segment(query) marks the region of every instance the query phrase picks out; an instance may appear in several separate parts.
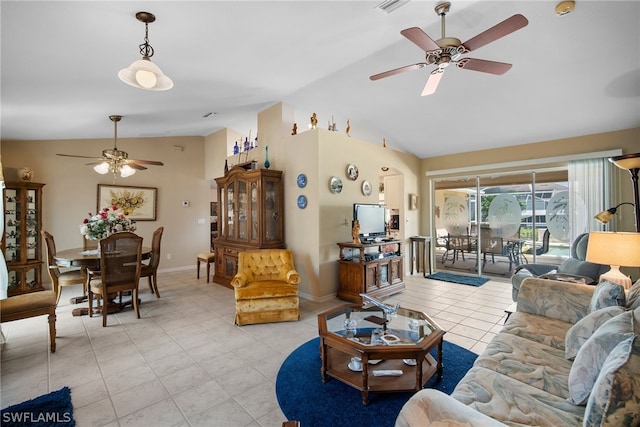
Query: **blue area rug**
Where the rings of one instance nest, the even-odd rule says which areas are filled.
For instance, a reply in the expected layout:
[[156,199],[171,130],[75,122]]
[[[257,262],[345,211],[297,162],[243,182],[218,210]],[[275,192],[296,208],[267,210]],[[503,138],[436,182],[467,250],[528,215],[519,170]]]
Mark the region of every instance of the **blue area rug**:
[[[410,392],[394,393],[383,393],[369,392],[369,405],[363,406],[360,391],[330,377],[327,383],[323,383],[321,377],[321,360],[319,351],[320,339],[314,338],[294,350],[282,364],[276,379],[276,393],[279,404],[287,419],[300,421],[302,426],[325,427],[345,426],[356,427],[392,427],[403,405],[414,393]],[[428,381],[424,388],[434,388],[449,394],[472,365],[476,358],[476,354],[454,344],[445,341],[443,347],[443,377],[439,381],[437,374]],[[437,348],[431,353],[435,358]]]
[[486,283],[489,279],[484,277],[470,276],[450,273],[442,272],[436,272],[436,273],[428,275],[427,278],[431,279],[461,284],[479,287],[480,286]]
[[59,390],[6,408],[1,410],[0,423],[3,427],[22,427],[26,426],[33,427],[37,426],[40,427],[75,426],[75,422],[73,418],[73,407],[71,401],[71,395],[69,387],[64,387]]

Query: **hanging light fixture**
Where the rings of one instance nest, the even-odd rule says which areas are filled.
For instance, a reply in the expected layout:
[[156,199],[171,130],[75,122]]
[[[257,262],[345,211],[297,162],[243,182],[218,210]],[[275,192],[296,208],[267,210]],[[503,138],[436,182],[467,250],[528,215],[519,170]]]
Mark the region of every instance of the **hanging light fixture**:
[[140,52],[142,59],[135,61],[127,68],[120,70],[118,77],[125,83],[131,86],[146,90],[159,91],[167,90],[173,88],[173,81],[161,71],[159,67],[150,61],[155,51],[149,43],[148,34],[148,24],[155,22],[155,17],[152,13],[146,12],[139,12],[134,16],[141,22],[145,23],[145,32],[144,43],[139,45]]
[[108,118],[114,123],[114,149],[103,150],[103,156],[104,160],[93,167],[94,171],[100,174],[106,174],[110,172],[114,174],[114,176],[119,174],[123,178],[125,178],[135,174],[136,170],[129,166],[128,162],[128,153],[117,149],[117,123],[121,120],[122,116],[118,115],[112,115]]

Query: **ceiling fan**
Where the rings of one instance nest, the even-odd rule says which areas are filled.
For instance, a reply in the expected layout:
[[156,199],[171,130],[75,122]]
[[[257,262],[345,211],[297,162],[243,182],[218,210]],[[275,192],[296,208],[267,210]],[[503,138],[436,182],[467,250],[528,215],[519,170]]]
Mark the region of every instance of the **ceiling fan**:
[[445,70],[449,65],[454,64],[459,68],[499,75],[503,74],[511,68],[511,64],[480,59],[470,58],[464,58],[458,59],[461,55],[466,54],[522,28],[528,24],[528,20],[522,15],[516,14],[470,39],[463,43],[459,39],[445,36],[445,15],[450,11],[451,2],[440,2],[435,6],[435,11],[441,18],[441,38],[435,41],[421,29],[417,27],[413,27],[402,30],[401,34],[426,52],[426,61],[391,70],[370,76],[373,81],[411,70],[420,69],[428,65],[433,65],[437,67],[430,73],[421,96],[433,94],[436,90]]
[[133,175],[138,170],[145,170],[148,168],[142,165],[154,165],[163,166],[163,163],[159,161],[132,159],[128,159],[128,153],[117,149],[117,124],[123,117],[119,115],[110,115],[109,118],[114,124],[114,148],[103,150],[102,157],[94,157],[78,155],[62,154],[56,154],[60,156],[93,159],[97,162],[87,163],[87,165],[93,165],[96,172],[101,174],[105,174],[111,171],[115,177],[118,173],[123,178]]

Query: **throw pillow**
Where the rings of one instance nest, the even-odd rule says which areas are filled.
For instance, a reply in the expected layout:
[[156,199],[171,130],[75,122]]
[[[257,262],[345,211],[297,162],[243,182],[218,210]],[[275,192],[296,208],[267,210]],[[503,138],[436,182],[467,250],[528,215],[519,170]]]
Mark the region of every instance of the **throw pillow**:
[[632,310],[636,308],[640,307],[640,279],[635,282],[627,292],[626,300],[626,304],[627,308]]
[[620,342],[634,335],[634,320],[633,311],[628,311],[610,319],[597,329],[589,339],[580,348],[570,369],[568,381],[569,395],[569,401],[577,405],[584,405],[587,401],[605,360],[614,347]]
[[640,425],[640,336],[633,336],[621,342],[614,348],[605,361],[586,406],[584,425],[593,426],[607,426]]
[[624,306],[626,298],[625,295],[624,287],[618,284],[615,284],[605,280],[599,283],[594,291],[589,307],[589,313],[593,312],[602,308],[610,306]]
[[601,325],[611,318],[625,312],[624,307],[616,306],[611,306],[593,312],[581,319],[568,330],[565,337],[565,359],[574,359],[578,351],[581,347]]

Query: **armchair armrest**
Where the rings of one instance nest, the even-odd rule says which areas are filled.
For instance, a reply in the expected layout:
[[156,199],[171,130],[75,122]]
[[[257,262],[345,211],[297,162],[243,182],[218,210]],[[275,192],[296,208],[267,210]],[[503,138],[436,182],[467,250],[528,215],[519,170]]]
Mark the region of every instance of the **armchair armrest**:
[[247,282],[247,275],[243,273],[237,273],[234,277],[231,282],[231,284],[235,289],[240,288],[246,286]]
[[295,270],[289,270],[286,274],[286,282],[293,285],[298,285],[300,282],[300,277],[297,271]]
[[532,273],[533,276],[540,276],[548,273],[552,271],[557,268],[557,266],[546,264],[524,264],[519,266],[514,270],[514,274],[521,270],[527,270]]
[[434,389],[423,389],[410,398],[408,402],[404,405],[397,418],[395,423],[395,427],[420,427],[433,425],[437,425],[457,427],[469,426],[476,427],[484,427],[505,426],[505,425],[489,417],[462,403],[442,392]]
[[547,279],[533,278],[527,278],[522,283],[518,297],[517,311],[539,315],[571,323],[575,323],[588,314],[589,306],[595,287],[591,286]]

